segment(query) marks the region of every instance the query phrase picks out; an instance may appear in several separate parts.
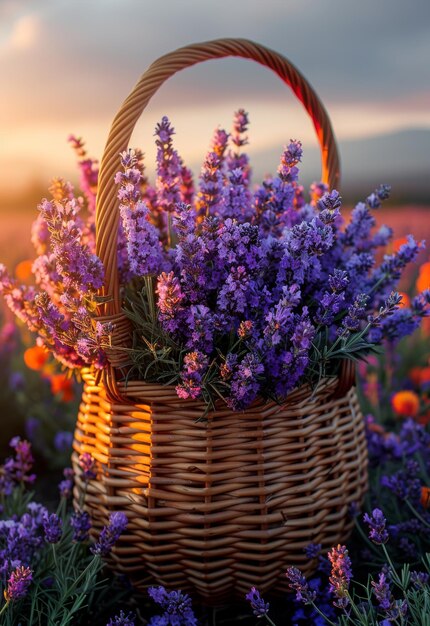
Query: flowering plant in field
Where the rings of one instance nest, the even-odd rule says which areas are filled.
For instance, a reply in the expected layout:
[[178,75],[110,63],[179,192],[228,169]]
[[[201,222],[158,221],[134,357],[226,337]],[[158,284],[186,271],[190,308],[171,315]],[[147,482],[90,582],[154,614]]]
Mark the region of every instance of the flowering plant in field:
[[[103,568],[103,557],[108,556],[128,523],[124,512],[118,511],[111,515],[108,524],[99,532],[98,540],[88,549],[91,522],[88,513],[79,509],[72,513],[68,510],[73,484],[73,470],[65,468],[63,472],[64,478],[59,485],[60,503],[55,513],[50,513],[46,507],[33,499],[33,494],[28,489],[36,479],[33,469],[33,459],[30,443],[15,436],[10,443],[13,453],[0,468],[0,597],[0,624],[9,625],[43,623],[65,625],[88,623],[86,613],[105,618],[124,594],[120,586],[112,580],[102,579],[100,575]],[[82,464],[89,467],[89,460],[85,458]]]
[[[217,129],[202,167],[198,189],[194,189],[191,175],[173,145],[174,130],[165,116],[156,127],[157,163],[155,186],[150,185],[144,173],[142,152],[129,150],[120,155],[120,169],[115,177],[119,199],[118,264],[123,287],[124,309],[134,325],[134,345],[127,349],[132,364],[125,376],[175,385],[180,398],[202,399],[211,408],[218,397],[234,410],[244,409],[258,396],[282,401],[293,388],[337,373],[342,359],[361,359],[385,340],[393,342],[414,331],[422,318],[430,315],[430,290],[423,290],[404,308],[396,288],[405,267],[415,259],[423,245],[411,236],[392,254],[379,255],[393,235],[386,225],[375,232],[373,213],[389,195],[389,186],[382,185],[354,208],[349,224],[343,223],[340,195],[322,184],[312,184],[309,204],[298,181],[298,165],[302,157],[301,143],[292,140],[282,154],[277,173],[253,189],[249,160],[243,149],[247,142],[248,115],[241,109],[235,115],[232,133]],[[69,367],[104,367],[113,327],[95,318],[99,289],[103,282],[103,266],[94,253],[94,212],[98,165],[87,158],[81,141],[71,138],[80,160],[84,197],[76,196],[72,186],[57,180],[51,189],[52,199],[42,201],[32,237],[39,255],[33,266],[37,286],[20,286],[1,268],[0,284],[11,309],[38,334],[38,342],[52,351],[58,360]],[[81,217],[85,207],[89,216],[87,222]]]

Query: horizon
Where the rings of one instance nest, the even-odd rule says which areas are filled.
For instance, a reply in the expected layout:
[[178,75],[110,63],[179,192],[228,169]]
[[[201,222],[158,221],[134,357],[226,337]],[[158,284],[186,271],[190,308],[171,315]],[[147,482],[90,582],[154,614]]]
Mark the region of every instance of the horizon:
[[[4,97],[0,103],[0,189],[11,193],[57,176],[76,179],[75,157],[66,140],[71,132],[84,138],[90,155],[100,159],[110,124],[119,106],[147,65],[160,55],[188,43],[231,35],[233,29],[238,36],[253,39],[287,56],[312,84],[328,111],[342,153],[343,146],[416,129],[430,131],[430,92],[426,59],[430,53],[426,27],[430,13],[430,5],[423,0],[416,1],[413,14],[398,0],[382,0],[376,7],[370,0],[348,7],[340,0],[327,0],[324,7],[312,0],[282,2],[270,0],[262,7],[257,0],[203,6],[191,0],[179,4],[169,0],[161,7],[153,3],[143,5],[137,0],[96,0],[84,8],[52,0],[4,0],[0,7],[0,68],[3,78]],[[247,60],[229,58],[187,69],[170,79],[150,102],[133,137],[133,144],[141,147],[147,155],[149,173],[155,156],[152,133],[156,122],[167,113],[176,129],[176,147],[195,172],[207,149],[214,128],[220,124],[229,130],[234,109],[242,107],[251,113],[250,154],[264,154],[270,171],[274,171],[283,147],[291,137],[301,139],[312,166],[312,176],[303,167],[305,178],[318,179],[317,144],[313,127],[301,104],[271,71]],[[412,176],[417,168],[413,146],[406,146],[401,157],[404,177]],[[345,159],[344,180],[363,178],[357,168],[367,163],[361,156],[353,167]],[[229,21],[225,23],[222,16],[228,8]],[[427,146],[420,160],[427,162]],[[255,176],[261,177],[259,164]],[[364,46],[363,33],[368,35]]]

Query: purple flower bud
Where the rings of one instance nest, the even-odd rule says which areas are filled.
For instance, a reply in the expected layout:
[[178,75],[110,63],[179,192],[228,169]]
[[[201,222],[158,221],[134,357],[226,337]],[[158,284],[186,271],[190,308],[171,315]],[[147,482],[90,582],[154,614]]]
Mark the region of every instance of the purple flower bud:
[[61,498],[65,498],[66,499],[70,498],[72,493],[73,487],[73,481],[69,479],[65,479],[61,481],[60,482],[58,486],[58,487],[60,495]]
[[342,204],[342,200],[340,195],[337,190],[333,190],[329,193],[325,193],[322,197],[317,203],[317,208],[321,211],[325,210],[334,211],[340,208]]
[[91,527],[91,522],[89,514],[87,512],[77,511],[73,513],[70,519],[70,524],[73,530],[73,541],[80,542],[87,541]]
[[311,543],[306,546],[304,550],[306,555],[309,559],[314,559],[319,557],[321,553],[321,548],[322,548],[321,544],[320,544]]
[[95,466],[96,462],[89,452],[83,452],[79,457],[79,462],[78,460],[79,465],[82,470],[82,476],[85,481],[88,481],[92,479],[95,479],[97,475],[95,471]]
[[148,587],[148,593],[152,599],[164,609],[164,615],[151,619],[150,626],[159,626],[173,624],[176,626],[197,626],[197,621],[193,612],[191,604],[191,598],[180,591],[175,591],[168,592],[163,586],[157,587]]
[[376,544],[380,545],[385,543],[388,541],[389,537],[388,533],[386,529],[386,520],[381,510],[376,508],[375,508],[370,516],[365,512],[363,519],[368,524],[370,529],[369,534],[370,539]]
[[348,606],[350,602],[348,594],[349,585],[352,577],[351,562],[348,552],[345,546],[338,545],[337,547],[333,547],[328,553],[328,557],[331,564],[331,574],[329,578],[330,584],[330,589],[333,593],[336,599],[332,603],[339,608],[344,609]]
[[430,579],[430,575],[428,573],[424,572],[411,571],[411,580],[414,587],[418,589],[422,589],[426,587],[429,583]]
[[58,431],[54,437],[54,445],[55,449],[59,452],[65,452],[70,450],[73,440],[73,433],[68,431]]
[[136,626],[134,621],[135,617],[133,613],[126,614],[121,610],[118,615],[110,619],[106,626]]
[[32,581],[32,571],[29,567],[19,566],[12,572],[7,582],[7,586],[4,592],[5,598],[7,603],[17,600],[25,596]]
[[45,515],[43,519],[43,526],[45,537],[48,542],[53,544],[58,543],[62,535],[62,521],[55,513],[50,515]]
[[253,610],[254,615],[258,617],[262,617],[268,614],[270,605],[264,601],[259,592],[255,587],[252,587],[245,597],[250,603]]
[[395,600],[391,592],[389,582],[384,572],[380,572],[378,582],[372,581],[371,584],[373,588],[373,592],[378,602],[380,608],[388,619],[392,620],[396,620],[404,618],[407,612],[408,606],[406,600]]
[[309,586],[305,578],[299,569],[293,566],[287,567],[286,576],[289,581],[288,586],[296,591],[296,600],[305,604],[309,604],[313,602],[316,598],[316,592],[310,590]]
[[107,556],[110,552],[122,533],[125,529],[127,525],[127,516],[122,512],[113,512],[110,516],[108,525],[101,530],[98,541],[91,546],[91,551],[94,555]]

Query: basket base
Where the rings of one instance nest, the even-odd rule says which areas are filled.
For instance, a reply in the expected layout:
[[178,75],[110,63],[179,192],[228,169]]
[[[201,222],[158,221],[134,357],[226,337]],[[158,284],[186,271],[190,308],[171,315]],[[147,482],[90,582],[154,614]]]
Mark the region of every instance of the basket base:
[[[253,585],[262,592],[288,592],[285,570],[290,565],[298,566],[306,576],[316,569],[317,561],[309,561],[303,551],[310,543],[321,543],[323,552],[347,540],[353,525],[350,508],[361,504],[367,487],[367,450],[363,421],[354,387],[342,398],[333,398],[336,380],[326,380],[317,393],[309,398],[309,390],[300,389],[293,393],[285,405],[257,404],[244,414],[219,411],[206,423],[195,421],[201,414],[201,403],[185,403],[162,387],[149,386],[136,392],[136,404],[117,404],[108,400],[105,389],[88,372],[75,435],[73,461],[76,473],[75,498],[76,506],[85,493],[85,507],[92,517],[94,537],[107,522],[110,512],[122,509],[129,518],[128,528],[113,552],[110,563],[115,570],[128,575],[139,591],[155,584],[187,592],[207,606],[219,606],[235,598],[243,598]],[[86,486],[79,475],[78,456],[87,451],[96,459],[98,476]]]

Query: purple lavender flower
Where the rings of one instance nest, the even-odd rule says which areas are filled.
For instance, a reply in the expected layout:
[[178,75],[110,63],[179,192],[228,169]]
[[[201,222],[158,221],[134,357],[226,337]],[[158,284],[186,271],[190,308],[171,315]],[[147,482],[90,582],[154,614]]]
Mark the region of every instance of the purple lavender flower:
[[211,144],[211,151],[215,153],[220,159],[223,159],[226,150],[227,144],[229,137],[229,135],[224,129],[218,128],[215,129]]
[[248,185],[250,178],[250,169],[248,156],[244,153],[242,153],[240,149],[248,143],[248,138],[245,134],[249,123],[248,114],[242,109],[240,109],[234,113],[233,128],[231,134],[231,140],[234,146],[233,150],[229,151],[227,158],[227,167],[230,172],[236,169],[241,169],[244,175],[244,180]]
[[378,582],[372,581],[372,585],[374,594],[379,604],[380,608],[387,610],[390,606],[392,601],[392,597],[389,584],[386,577],[385,572],[380,572]]
[[45,255],[48,250],[49,243],[50,239],[49,229],[47,224],[43,217],[39,214],[36,219],[33,223],[31,229],[31,241],[38,255]]
[[88,540],[89,532],[91,528],[91,521],[90,517],[88,513],[83,511],[77,511],[72,514],[70,521],[70,525],[73,530],[73,541],[78,542],[82,542]]
[[338,211],[342,204],[342,200],[337,190],[333,190],[330,192],[325,193],[317,203],[317,207],[321,214],[327,211],[333,213]]
[[130,271],[133,276],[143,276],[158,273],[163,265],[162,253],[159,238],[159,234],[157,230],[150,221],[150,214],[147,205],[143,202],[138,202],[133,206],[123,203],[120,206],[120,213],[122,220],[124,230],[127,240],[127,249]]
[[72,468],[64,468],[63,473],[64,479],[60,482],[58,486],[61,498],[66,498],[66,499],[70,498],[72,493],[74,476],[74,472]]
[[193,305],[189,308],[187,320],[188,324],[188,333],[189,338],[186,344],[187,349],[202,351],[206,354],[211,354],[214,343],[215,321],[213,314],[207,306],[202,304],[200,305]]
[[175,212],[176,205],[182,201],[180,190],[182,179],[182,162],[177,152],[173,147],[172,137],[175,131],[165,115],[156,127],[157,163],[156,196],[156,209],[159,217],[158,226],[161,232],[161,237],[169,243],[170,235],[168,221],[168,216]]
[[45,515],[43,519],[43,526],[46,542],[54,544],[60,541],[62,534],[62,521],[55,513],[50,515]]
[[320,300],[320,305],[317,310],[315,316],[315,320],[318,324],[329,325],[333,323],[335,317],[343,308],[345,300],[345,290],[349,282],[348,274],[343,270],[335,269],[332,275],[329,274],[328,281],[331,291],[325,291]]
[[183,164],[181,159],[181,171],[180,169],[181,178],[180,191],[181,201],[188,205],[192,205],[195,192],[194,185],[193,175],[191,170]]
[[97,475],[95,471],[96,464],[95,460],[90,453],[84,451],[79,457],[78,464],[82,471],[82,478],[86,481],[94,479]]
[[286,575],[289,581],[288,586],[296,591],[296,600],[305,604],[309,604],[315,601],[316,595],[315,591],[310,590],[308,583],[298,568],[291,566],[287,568]]
[[408,606],[406,600],[395,600],[391,592],[390,586],[384,571],[379,574],[378,582],[372,581],[371,584],[373,588],[373,592],[378,602],[380,608],[388,619],[393,620],[401,619],[405,617],[408,609]]
[[239,410],[249,405],[256,398],[261,385],[261,378],[264,372],[264,366],[259,360],[256,354],[251,353],[246,355],[236,367],[231,379],[231,389],[229,397],[227,399],[227,404],[235,410]]
[[333,547],[328,553],[328,557],[331,564],[331,574],[329,578],[330,584],[330,589],[333,593],[336,599],[332,603],[339,608],[344,609],[348,606],[350,602],[348,592],[350,582],[352,577],[351,562],[348,552],[345,546],[338,545],[337,547]]
[[7,582],[7,586],[4,592],[5,598],[7,603],[17,600],[25,596],[32,581],[33,575],[32,571],[29,567],[21,566],[17,566],[12,572]]
[[135,626],[135,621],[134,623],[135,615],[132,613],[125,613],[121,610],[119,614],[110,619],[106,626]]
[[31,445],[28,441],[23,440],[19,437],[15,437],[10,440],[9,446],[14,449],[15,455],[7,459],[4,466],[5,475],[14,483],[23,483],[32,484],[36,478],[36,474],[29,474],[32,468],[34,461],[31,451]]
[[395,254],[385,255],[382,263],[374,272],[372,278],[371,287],[378,285],[378,289],[380,293],[384,293],[384,288],[392,292],[392,285],[399,279],[404,268],[410,263],[415,260],[418,254],[424,247],[424,242],[416,242],[413,236],[409,235],[407,238],[407,242],[400,246],[399,250]]
[[208,273],[206,269],[207,259],[209,251],[204,236],[197,232],[196,217],[194,210],[190,207],[183,204],[178,204],[176,210],[176,215],[173,219],[173,224],[179,240],[175,250],[175,262],[178,268],[181,278],[181,286],[188,299],[191,303],[200,303],[204,300],[207,293],[208,283]]
[[390,185],[381,184],[375,191],[366,198],[366,201],[370,208],[377,209],[381,207],[381,202],[389,197],[391,189]]
[[309,559],[314,559],[319,557],[320,556],[322,547],[320,543],[316,544],[315,543],[311,543],[306,546],[304,550],[306,555]]
[[223,163],[222,156],[215,151],[211,151],[207,155],[203,164],[200,177],[200,191],[197,198],[196,208],[199,215],[218,215],[222,214],[224,179],[222,168]]
[[228,320],[226,325],[230,326],[229,322],[237,317],[239,313],[245,313],[248,300],[247,295],[250,281],[250,277],[245,267],[241,266],[231,268],[230,272],[225,281],[219,293],[218,297],[217,306],[221,312],[223,312],[226,320]]
[[150,212],[148,207],[142,199],[141,192],[142,175],[139,160],[139,156],[133,149],[121,154],[121,163],[124,171],[116,173],[115,180],[119,185],[118,196],[120,203],[119,208],[126,242],[128,269],[132,276],[142,276],[159,272],[163,265],[162,251],[157,228],[150,221]]
[[419,478],[420,469],[418,463],[412,459],[408,459],[404,465],[404,469],[399,470],[391,475],[383,475],[381,478],[381,485],[387,487],[401,500],[409,500],[412,504],[417,505],[419,504],[421,497],[421,482]]
[[254,614],[258,617],[262,617],[268,614],[270,605],[264,601],[264,600],[261,596],[259,591],[254,587],[252,587],[245,597],[250,604]]
[[364,515],[364,521],[368,524],[370,529],[369,534],[370,539],[376,544],[380,545],[387,543],[389,537],[388,533],[386,529],[386,520],[381,510],[375,507],[370,517],[366,512]]
[[11,390],[15,392],[24,390],[25,385],[25,379],[22,373],[20,372],[12,372],[9,377],[9,386]]
[[122,512],[113,512],[109,518],[109,524],[103,528],[100,533],[98,541],[91,546],[91,551],[94,555],[107,556],[111,551],[114,545],[127,526],[127,516]]
[[366,294],[358,294],[352,305],[348,307],[348,311],[337,331],[339,336],[346,337],[352,332],[356,332],[360,329],[361,323],[365,317],[366,313],[366,309],[369,298]]
[[223,196],[220,205],[220,212],[225,219],[230,218],[242,223],[251,221],[254,214],[251,202],[251,196],[247,186],[247,176],[246,171],[242,168],[238,167],[229,171],[227,183],[223,188]]
[[88,209],[91,216],[93,217],[95,212],[96,194],[98,181],[98,175],[99,171],[98,166],[98,161],[88,158],[87,155],[82,138],[71,135],[68,138],[79,160],[78,160],[81,175],[80,180],[80,186],[86,197],[88,204]]
[[82,244],[82,225],[78,218],[79,206],[75,198],[65,199],[61,202],[43,200],[39,207],[40,213],[48,225],[51,236],[51,246],[57,260],[57,270],[63,279],[66,288],[75,289],[83,295],[94,293],[103,285],[104,273],[103,266],[99,258],[91,252],[87,246]]
[[208,358],[201,352],[195,351],[185,355],[184,360],[184,366],[181,375],[181,383],[176,387],[176,391],[179,397],[185,399],[189,398],[196,399],[201,396],[203,382],[203,378],[208,366]]
[[184,311],[182,303],[185,297],[182,292],[179,280],[172,271],[168,273],[162,273],[158,278],[157,287],[156,292],[158,296],[157,304],[159,311],[159,319],[164,329],[168,332],[173,333],[180,328]]
[[418,589],[422,589],[426,587],[429,583],[430,579],[430,575],[429,574],[425,572],[411,571],[410,575],[411,577],[411,581],[415,588]]
[[326,194],[328,193],[328,185],[324,183],[320,182],[311,183],[309,191],[310,191],[311,203],[312,205],[316,206],[318,201]]
[[161,606],[164,612],[161,616],[157,616],[150,621],[151,626],[160,626],[163,624],[166,626],[197,626],[197,621],[191,606],[191,598],[180,591],[172,591],[168,592],[163,586],[157,587],[148,587],[148,593],[155,602]]
[[42,529],[42,521],[47,512],[45,508],[35,503],[28,503],[27,510],[21,517],[15,517],[14,519],[0,520],[0,578],[5,580],[9,574],[10,570],[23,565],[27,566],[31,563],[36,552],[43,543]]
[[59,452],[65,452],[70,450],[73,440],[73,434],[69,431],[58,431],[54,437],[54,445],[55,449]]

